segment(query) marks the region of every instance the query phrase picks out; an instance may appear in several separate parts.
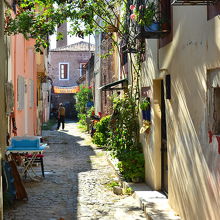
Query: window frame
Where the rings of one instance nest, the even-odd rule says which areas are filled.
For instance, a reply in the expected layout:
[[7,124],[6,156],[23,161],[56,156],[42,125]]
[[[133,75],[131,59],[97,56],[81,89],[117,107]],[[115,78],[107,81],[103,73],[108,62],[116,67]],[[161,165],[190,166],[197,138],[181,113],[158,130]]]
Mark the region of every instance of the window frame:
[[[69,80],[69,63],[67,62],[59,62],[59,80],[63,80],[61,81],[65,80],[63,81]],[[61,78],[61,65],[67,65],[67,78]]]

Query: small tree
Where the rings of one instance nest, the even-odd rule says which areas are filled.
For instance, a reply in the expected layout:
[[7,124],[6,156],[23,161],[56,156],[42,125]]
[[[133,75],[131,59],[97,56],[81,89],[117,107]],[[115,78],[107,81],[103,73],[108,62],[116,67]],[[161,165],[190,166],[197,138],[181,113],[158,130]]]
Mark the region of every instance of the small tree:
[[92,102],[93,100],[92,92],[90,88],[81,86],[80,89],[80,90],[76,95],[76,109],[78,112],[78,118],[82,120],[82,124],[85,124],[85,122],[87,111],[87,104],[88,102]]

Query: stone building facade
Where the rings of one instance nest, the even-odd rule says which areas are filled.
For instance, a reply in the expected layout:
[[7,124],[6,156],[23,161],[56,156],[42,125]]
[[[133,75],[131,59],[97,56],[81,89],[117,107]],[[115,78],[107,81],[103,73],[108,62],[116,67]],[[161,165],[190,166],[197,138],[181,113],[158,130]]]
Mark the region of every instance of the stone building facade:
[[[76,93],[78,86],[77,81],[83,74],[84,69],[84,65],[87,63],[91,56],[91,54],[94,50],[94,45],[81,41],[81,42],[74,44],[57,48],[50,51],[49,54],[49,75],[52,80],[53,84],[53,88],[57,88],[61,89],[58,92],[54,90],[53,94],[52,92],[51,108],[54,112],[57,108],[59,103],[63,103],[65,105],[67,112],[66,116],[69,118],[75,118],[76,114],[74,106],[75,102],[74,94]],[[71,91],[67,90],[64,89],[71,89]]]
[[[114,59],[113,55],[110,55],[106,57],[101,59],[101,85],[103,86],[117,80],[117,76],[115,75],[114,68]],[[110,100],[110,96],[111,98],[113,94],[113,91],[102,91],[101,94],[101,101],[102,99],[101,110],[102,114],[107,115],[111,114],[112,112],[112,101]],[[102,34],[102,39],[101,50],[103,55],[108,53],[111,51],[112,47],[112,42],[111,38],[106,37],[106,35],[104,34]]]
[[[123,89],[119,89],[123,86],[118,82],[121,80],[127,77],[127,72],[122,68],[126,68],[121,66],[120,55],[121,57],[121,51],[118,51],[117,47],[114,47],[113,44],[112,40],[108,32],[108,34],[104,33],[103,32],[99,38],[101,38],[100,45],[100,54],[102,55],[99,62],[95,62],[95,74],[100,74],[100,88],[96,88],[95,92],[101,91],[100,92],[100,98],[101,96],[100,103],[100,111],[101,111],[103,115],[108,115],[112,113],[112,102],[111,98],[116,92],[118,95],[123,93]],[[97,73],[98,65],[100,62],[100,72]],[[115,39],[117,39],[117,35],[114,33],[110,33],[115,35]],[[95,58],[98,59],[99,55],[98,53]],[[97,81],[94,82],[97,83]],[[98,105],[97,102],[96,105]]]

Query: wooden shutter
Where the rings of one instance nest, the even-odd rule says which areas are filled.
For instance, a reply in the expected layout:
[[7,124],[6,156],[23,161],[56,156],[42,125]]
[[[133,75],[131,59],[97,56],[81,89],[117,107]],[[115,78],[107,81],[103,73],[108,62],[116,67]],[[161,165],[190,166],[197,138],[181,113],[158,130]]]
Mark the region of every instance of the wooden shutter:
[[68,64],[63,64],[64,66],[64,79],[67,79],[67,74],[68,68]]
[[30,106],[28,106],[32,108],[34,105],[34,85],[33,80],[31,80],[29,81],[30,95],[30,104],[29,102]]
[[17,94],[18,98],[17,96],[18,106],[18,110],[20,110],[24,109],[24,103],[25,87],[25,82],[24,77],[20,76],[18,76],[17,81]]

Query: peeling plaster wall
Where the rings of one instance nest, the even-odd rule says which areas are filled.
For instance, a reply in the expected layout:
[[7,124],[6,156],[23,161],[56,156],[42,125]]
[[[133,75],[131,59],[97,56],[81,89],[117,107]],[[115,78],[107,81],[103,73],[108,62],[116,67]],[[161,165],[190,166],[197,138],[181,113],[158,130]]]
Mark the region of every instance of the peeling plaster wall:
[[206,6],[184,6],[180,7],[173,7],[173,38],[172,42],[159,50],[159,58],[155,52],[156,44],[156,40],[147,40],[148,58],[144,65],[142,86],[151,86],[153,95],[152,128],[149,136],[142,135],[146,162],[146,181],[157,190],[160,186],[160,157],[158,141],[160,134],[156,135],[157,130],[160,126],[156,115],[160,111],[155,109],[157,101],[154,95],[158,93],[154,81],[164,78],[164,73],[171,75],[171,100],[166,100],[166,120],[167,126],[168,164],[169,175],[168,182],[168,198],[171,206],[183,219],[190,220],[205,220],[210,219],[215,220],[220,219],[219,183],[220,179],[220,158],[216,141],[209,145],[207,114],[207,71],[213,69],[220,68],[220,21],[218,17],[212,19],[207,21],[207,10]]

